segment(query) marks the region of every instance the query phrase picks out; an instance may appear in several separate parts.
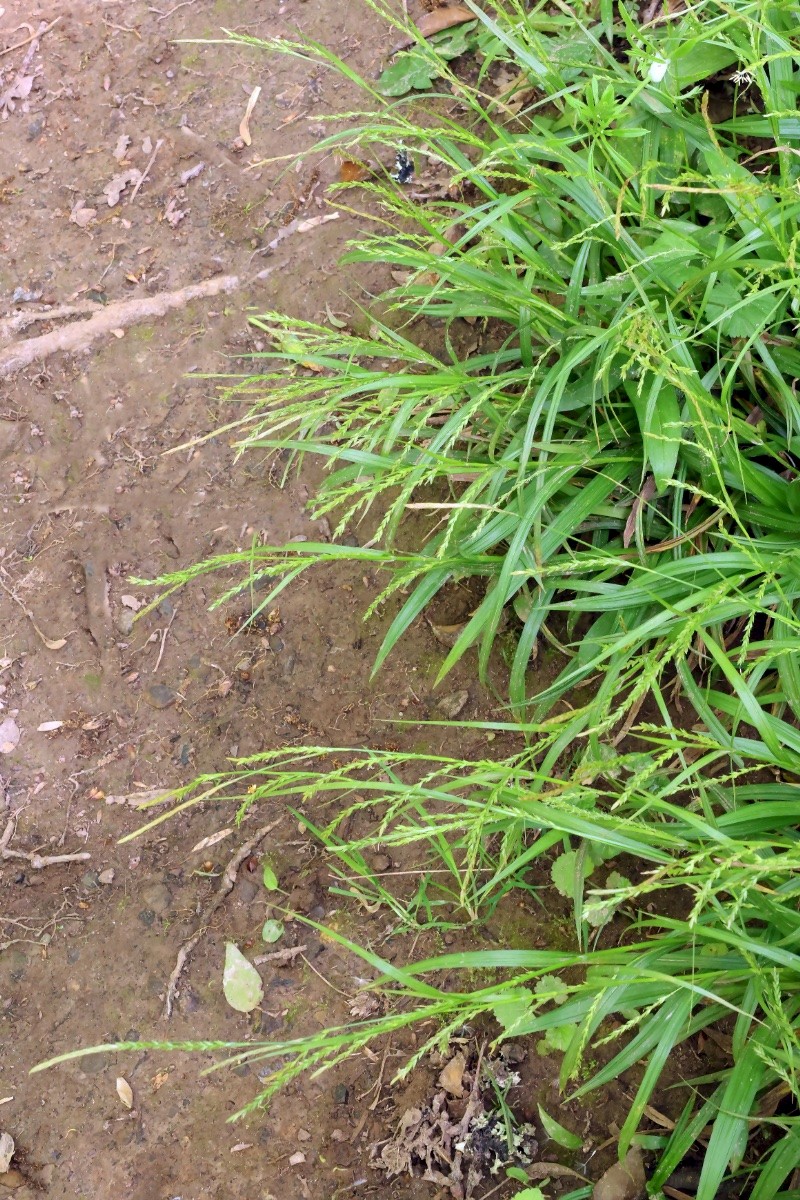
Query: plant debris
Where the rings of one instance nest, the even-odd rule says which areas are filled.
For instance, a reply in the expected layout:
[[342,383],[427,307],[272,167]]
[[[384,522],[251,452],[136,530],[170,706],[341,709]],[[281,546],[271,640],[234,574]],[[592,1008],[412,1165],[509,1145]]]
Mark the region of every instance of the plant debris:
[[372,1147],[375,1165],[390,1177],[406,1174],[434,1183],[446,1190],[454,1200],[471,1200],[478,1185],[488,1176],[495,1177],[505,1165],[528,1166],[538,1151],[534,1128],[527,1123],[509,1128],[496,1100],[497,1078],[506,1077],[509,1088],[519,1081],[519,1077],[508,1070],[502,1060],[486,1059],[479,1053],[473,1066],[469,1067],[465,1053],[457,1051],[440,1074],[439,1081],[442,1087],[426,1106],[409,1108],[401,1117],[393,1138]]

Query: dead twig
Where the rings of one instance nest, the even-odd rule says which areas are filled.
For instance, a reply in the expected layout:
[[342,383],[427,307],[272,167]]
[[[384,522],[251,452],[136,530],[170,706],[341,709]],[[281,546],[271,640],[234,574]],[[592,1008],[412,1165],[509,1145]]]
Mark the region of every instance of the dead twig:
[[157,18],[159,22],[166,19],[179,9],[183,7],[189,6],[194,3],[194,0],[184,0],[166,12],[165,12],[153,7],[149,7],[148,11],[159,14]]
[[129,206],[133,203],[139,191],[147,177],[157,155],[159,150],[164,143],[164,139],[158,139],[156,143],[150,158],[144,170],[136,184],[130,197]]
[[268,963],[276,967],[280,967],[292,965],[295,959],[306,952],[307,947],[304,943],[303,945],[288,948],[260,955],[254,957],[253,962],[256,965],[266,964]]
[[92,855],[88,852],[79,852],[72,854],[42,856],[36,851],[23,852],[9,849],[9,845],[16,826],[16,817],[10,817],[0,840],[0,859],[5,860],[13,859],[27,861],[32,868],[38,870],[55,865],[88,860]]
[[232,291],[240,286],[240,277],[232,275],[222,275],[172,291],[149,297],[141,297],[106,305],[87,320],[76,322],[46,334],[14,343],[0,355],[0,378],[6,378],[36,361],[61,351],[70,352],[87,349],[92,343],[114,331],[142,321],[156,319],[197,299],[205,298]]
[[156,663],[153,671],[154,675],[158,671],[164,652],[165,645],[168,633],[177,615],[178,610],[178,606],[176,603],[168,623],[164,628],[162,632],[161,643]]
[[175,966],[169,978],[165,1001],[164,1012],[165,1020],[171,1017],[178,990],[178,984],[190,955],[209,927],[210,921],[235,886],[238,870],[242,864],[260,844],[280,823],[283,818],[279,819],[259,829],[253,837],[241,847],[229,861],[224,871],[216,893],[201,915],[198,929],[179,948]]
[[62,19],[59,15],[49,24],[41,23],[38,31],[34,33],[26,39],[6,48],[0,49],[0,57],[12,52],[25,46],[49,32],[61,19]]

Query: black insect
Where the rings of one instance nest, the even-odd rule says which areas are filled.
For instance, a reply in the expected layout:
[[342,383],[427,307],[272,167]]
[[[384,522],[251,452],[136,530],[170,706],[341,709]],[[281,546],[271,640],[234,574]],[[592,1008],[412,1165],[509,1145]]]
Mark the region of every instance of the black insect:
[[403,148],[399,148],[396,152],[395,163],[395,168],[390,176],[402,185],[408,184],[411,180],[414,174],[414,163],[407,151]]

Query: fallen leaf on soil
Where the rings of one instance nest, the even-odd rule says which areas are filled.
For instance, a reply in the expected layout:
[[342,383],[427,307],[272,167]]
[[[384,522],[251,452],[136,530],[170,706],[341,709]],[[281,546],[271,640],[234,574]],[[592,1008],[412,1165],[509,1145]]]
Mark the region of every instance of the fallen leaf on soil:
[[85,206],[82,201],[78,201],[73,207],[70,213],[70,221],[81,228],[86,228],[97,215],[97,209]]
[[644,1196],[646,1181],[641,1150],[635,1146],[627,1154],[623,1162],[614,1163],[601,1177],[595,1185],[592,1194],[592,1200],[638,1200]]
[[123,159],[128,148],[131,143],[131,138],[126,134],[121,134],[118,139],[112,156],[120,163]]
[[6,1173],[9,1169],[11,1160],[14,1154],[15,1148],[15,1144],[13,1138],[7,1133],[0,1133],[0,1173]]
[[179,223],[188,215],[190,209],[178,209],[176,198],[172,197],[169,201],[164,211],[163,218],[172,228],[176,228]]
[[240,1012],[249,1012],[258,1006],[263,998],[263,985],[260,977],[254,966],[248,961],[235,944],[229,942],[226,946],[225,964],[223,975],[223,991],[226,1000],[231,1007]]
[[462,1080],[466,1065],[466,1055],[462,1052],[457,1052],[446,1065],[439,1076],[438,1082],[446,1091],[457,1098],[463,1097],[464,1091]]
[[[457,4],[450,6],[439,6],[428,12],[424,13],[416,23],[417,30],[423,37],[428,38],[442,31],[462,23],[475,20],[476,16],[474,12],[462,5]],[[409,35],[393,47],[393,54],[415,43],[413,35]]]
[[200,161],[193,167],[181,173],[180,178],[180,186],[184,188],[189,181],[199,176],[205,168],[205,162]]
[[378,997],[372,993],[368,992],[359,992],[353,998],[349,1006],[349,1012],[351,1016],[357,1019],[366,1019],[379,1013],[382,1011],[382,1005]]
[[5,120],[9,113],[15,110],[17,100],[26,100],[31,91],[35,76],[31,75],[17,78],[0,96],[0,112]]
[[133,1094],[131,1086],[124,1077],[117,1077],[116,1082],[116,1088],[117,1094],[121,1102],[126,1109],[131,1110],[133,1106]]
[[192,849],[190,853],[198,852],[207,848],[217,843],[229,835],[233,831],[232,826],[218,831],[200,840]]
[[338,219],[341,215],[338,211],[303,220],[293,220],[279,230],[277,236],[267,244],[269,249],[275,249],[286,238],[295,233],[305,233],[317,226]]
[[252,141],[249,129],[249,121],[253,111],[261,92],[261,86],[256,86],[253,90],[249,97],[244,115],[240,123],[239,130],[239,134],[245,145],[250,146]]
[[0,753],[7,754],[12,753],[16,748],[20,740],[21,732],[13,718],[9,717],[0,723]]
[[466,622],[455,624],[446,624],[442,625],[429,621],[429,625],[434,636],[442,645],[452,648],[465,628]]
[[436,707],[441,714],[446,718],[452,720],[456,718],[464,708],[469,699],[469,692],[465,688],[442,697],[436,700]]
[[249,1149],[253,1147],[253,1143],[238,1143],[231,1147],[230,1153],[235,1153],[243,1151]]
[[57,730],[63,726],[63,721],[59,720],[49,720],[41,723],[37,728],[37,732],[51,732]]
[[142,608],[143,602],[138,600],[137,598],[131,595],[122,595],[120,599],[122,604],[135,612]]
[[349,160],[345,160],[340,164],[339,171],[339,181],[347,183],[359,182],[369,178],[370,172],[363,164]]
[[114,176],[103,188],[103,193],[107,198],[108,205],[112,207],[118,204],[123,191],[131,184],[139,184],[143,174],[138,169],[132,168]]
[[161,1071],[156,1073],[152,1080],[152,1091],[155,1093],[162,1087],[169,1077],[169,1072],[165,1071]]
[[159,788],[153,788],[122,795],[110,795],[105,797],[105,804],[127,805],[138,808],[172,799],[172,792]]
[[284,926],[282,922],[274,919],[270,919],[265,922],[262,929],[262,940],[268,944],[276,942],[283,936],[284,930]]

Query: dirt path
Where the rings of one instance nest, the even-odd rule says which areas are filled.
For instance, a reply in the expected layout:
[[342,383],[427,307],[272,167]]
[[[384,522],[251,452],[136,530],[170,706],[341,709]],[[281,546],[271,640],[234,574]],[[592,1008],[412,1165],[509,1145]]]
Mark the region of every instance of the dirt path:
[[[276,806],[203,852],[191,848],[232,821],[231,810],[198,810],[136,842],[117,844],[139,821],[123,797],[181,783],[223,765],[227,755],[306,740],[381,745],[392,736],[385,720],[427,710],[428,670],[442,653],[423,626],[373,687],[367,677],[381,631],[359,621],[377,582],[356,569],[319,577],[286,593],[269,637],[230,637],[225,612],[207,613],[215,582],[189,588],[131,629],[132,610],[148,595],[128,582],[246,545],[255,530],[273,540],[328,535],[309,521],[305,508],[312,480],[279,487],[272,462],[253,456],[237,465],[224,440],[164,458],[163,451],[215,428],[227,415],[206,372],[242,370],[241,353],[260,347],[244,320],[247,305],[321,319],[329,306],[345,312],[383,280],[343,275],[335,264],[357,224],[347,216],[284,240],[270,257],[255,254],[289,219],[322,216],[336,165],[248,168],[252,162],[309,147],[322,133],[319,116],[350,102],[335,79],[304,64],[242,49],[179,43],[175,39],[215,37],[223,25],[266,37],[301,31],[325,41],[361,71],[375,72],[387,37],[349,0],[101,2],[64,4],[6,0],[0,6],[0,47],[13,46],[48,24],[33,54],[29,44],[0,57],[0,321],[59,305],[144,297],[224,273],[267,274],[239,292],[124,330],[76,357],[56,356],[0,383],[0,770],[0,833],[14,817],[6,850],[91,857],[38,871],[26,858],[0,860],[0,1123],[18,1142],[17,1167],[0,1180],[15,1196],[284,1199],[349,1195],[431,1195],[429,1186],[401,1180],[389,1186],[368,1167],[368,1145],[390,1125],[403,1099],[386,1098],[370,1112],[378,1068],[368,1056],[286,1093],[267,1114],[231,1128],[223,1121],[259,1088],[254,1070],[198,1077],[209,1056],[96,1057],[29,1079],[28,1068],[50,1054],[119,1038],[234,1039],[273,1033],[293,1035],[345,1019],[360,968],[338,950],[290,924],[284,944],[308,945],[291,969],[264,971],[266,999],[256,1024],[228,1009],[220,993],[224,942],[256,942],[268,906],[257,861],[244,865],[232,895],[192,959],[169,1027],[161,1016],[169,973],[226,861],[260,823],[281,818],[267,853],[296,910],[331,920],[326,868],[293,820]],[[252,147],[236,142],[248,95],[263,88],[251,121]],[[356,933],[367,942],[384,936],[385,918],[363,915]],[[127,1113],[114,1088],[118,1074],[131,1082],[135,1104]]]

